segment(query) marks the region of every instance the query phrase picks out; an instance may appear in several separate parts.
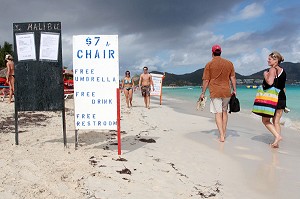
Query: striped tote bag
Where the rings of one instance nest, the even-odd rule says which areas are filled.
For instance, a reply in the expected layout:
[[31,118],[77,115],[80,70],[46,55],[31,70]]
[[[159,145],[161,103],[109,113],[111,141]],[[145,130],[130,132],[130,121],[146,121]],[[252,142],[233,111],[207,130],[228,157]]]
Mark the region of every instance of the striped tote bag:
[[255,98],[253,107],[252,112],[258,115],[266,117],[274,117],[278,101],[278,96],[280,91],[281,90],[274,87],[274,86],[268,89],[266,89],[264,90],[262,86],[259,86]]

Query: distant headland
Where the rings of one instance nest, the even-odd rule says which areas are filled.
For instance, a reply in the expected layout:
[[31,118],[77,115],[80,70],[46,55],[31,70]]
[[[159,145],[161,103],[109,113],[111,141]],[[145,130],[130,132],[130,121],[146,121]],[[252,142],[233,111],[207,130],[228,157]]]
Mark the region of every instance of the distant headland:
[[[200,86],[202,83],[202,77],[204,69],[205,68],[201,68],[191,73],[181,74],[183,75],[178,75],[171,73],[165,72],[165,77],[163,82],[163,86]],[[283,62],[281,65],[285,70],[287,74],[287,84],[300,84],[300,63]],[[251,75],[245,76],[241,75],[237,73],[236,72],[237,84],[242,85],[259,85],[262,83],[263,79],[263,74],[264,70],[258,72]],[[155,73],[164,74],[161,72],[157,71],[153,71],[150,73]]]

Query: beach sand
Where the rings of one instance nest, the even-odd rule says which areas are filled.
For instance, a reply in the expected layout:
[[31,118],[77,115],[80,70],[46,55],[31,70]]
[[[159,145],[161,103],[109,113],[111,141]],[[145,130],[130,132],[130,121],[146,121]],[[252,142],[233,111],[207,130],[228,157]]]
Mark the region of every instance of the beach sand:
[[63,145],[61,112],[30,112],[20,113],[19,124],[19,146],[15,145],[14,128],[14,105],[0,102],[1,113],[0,150],[0,198],[84,198],[161,199],[213,198],[236,199],[299,198],[300,188],[300,175],[298,171],[300,164],[300,142],[299,131],[286,128],[282,129],[283,140],[279,149],[271,149],[268,144],[272,142],[272,137],[257,118],[253,118],[239,113],[232,113],[229,117],[227,136],[225,143],[218,142],[218,133],[213,117],[208,111],[208,106],[202,111],[196,111],[196,105],[189,102],[163,98],[163,105],[159,105],[158,97],[151,97],[151,109],[144,108],[143,101],[138,92],[134,95],[133,107],[129,109],[125,108],[124,96],[122,95],[121,111],[122,155],[118,157],[116,132],[107,130],[87,131],[79,130],[79,147],[75,151],[74,138],[74,105],[72,99],[66,99],[67,147]]

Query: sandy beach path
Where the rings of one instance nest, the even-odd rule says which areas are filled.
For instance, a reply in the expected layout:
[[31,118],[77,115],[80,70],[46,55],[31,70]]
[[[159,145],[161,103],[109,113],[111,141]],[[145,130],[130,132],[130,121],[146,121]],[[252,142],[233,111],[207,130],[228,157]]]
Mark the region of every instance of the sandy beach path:
[[5,103],[0,103],[1,110],[0,155],[1,180],[0,187],[0,198],[120,198],[124,199],[151,198],[181,199],[194,198],[294,198],[298,194],[300,181],[296,168],[299,164],[299,133],[284,129],[284,139],[279,150],[271,150],[266,143],[271,140],[265,129],[259,125],[259,121],[237,114],[231,115],[228,127],[228,136],[225,143],[217,142],[217,131],[213,120],[206,110],[202,112],[195,112],[195,105],[170,99],[164,99],[162,107],[158,102],[158,98],[151,98],[151,110],[144,108],[142,99],[137,92],[134,96],[133,107],[129,109],[125,108],[124,98],[122,95],[121,119],[122,141],[122,156],[117,156],[116,131],[79,131],[79,148],[75,151],[74,142],[74,120],[73,99],[66,100],[67,137],[68,147],[64,148],[63,144],[61,114],[56,112],[43,112],[25,113],[20,116],[19,132],[20,145],[14,145],[13,106]]

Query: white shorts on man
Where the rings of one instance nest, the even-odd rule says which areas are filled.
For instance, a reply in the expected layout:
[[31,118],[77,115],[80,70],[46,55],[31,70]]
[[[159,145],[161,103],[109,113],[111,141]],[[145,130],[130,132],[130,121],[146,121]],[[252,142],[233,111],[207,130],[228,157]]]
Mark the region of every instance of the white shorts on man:
[[218,113],[227,112],[228,108],[228,103],[229,105],[230,98],[211,98],[210,107],[210,112],[216,114],[214,113]]

